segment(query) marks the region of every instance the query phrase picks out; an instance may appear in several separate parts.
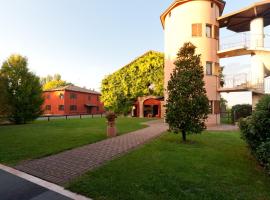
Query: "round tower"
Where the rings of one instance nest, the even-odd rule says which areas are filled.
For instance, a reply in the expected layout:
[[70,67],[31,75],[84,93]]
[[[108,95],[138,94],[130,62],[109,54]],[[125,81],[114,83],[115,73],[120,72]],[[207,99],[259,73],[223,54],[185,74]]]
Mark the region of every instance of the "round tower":
[[219,23],[216,19],[222,15],[225,4],[225,2],[221,0],[175,0],[165,12],[161,16],[161,21],[164,29],[165,37],[165,51],[164,84],[165,92],[164,90],[165,102],[168,96],[166,91],[168,82],[171,74],[174,68],[174,63],[178,52],[185,42],[189,42],[193,43],[197,47],[196,52],[197,54],[201,54],[201,64],[204,68],[205,77],[204,77],[207,94],[211,111],[209,115],[207,123],[209,125],[220,124],[220,95],[218,91],[220,82],[219,76],[220,72],[219,57],[218,59],[217,53],[219,46]]

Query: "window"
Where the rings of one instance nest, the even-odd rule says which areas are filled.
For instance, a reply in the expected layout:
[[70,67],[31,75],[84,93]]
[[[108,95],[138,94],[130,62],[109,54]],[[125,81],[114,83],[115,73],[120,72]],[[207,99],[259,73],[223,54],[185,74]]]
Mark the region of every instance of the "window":
[[64,111],[64,105],[59,105],[58,108],[59,111]]
[[76,111],[77,110],[77,106],[75,105],[71,105],[70,107],[70,111]]
[[211,38],[212,38],[212,25],[208,24],[206,24],[206,37]]
[[213,114],[213,101],[209,101],[209,114]]
[[64,99],[64,94],[62,93],[60,93],[59,96],[60,99]]
[[50,99],[50,94],[49,94],[45,97],[48,99]]
[[78,96],[74,93],[71,93],[70,95],[70,99],[76,99],[77,97]]
[[99,96],[97,96],[97,101],[99,101]]
[[214,6],[214,3],[212,1],[211,3],[211,8],[215,7]]
[[219,38],[219,27],[215,25],[214,26],[214,38],[218,40]]
[[46,105],[45,108],[46,111],[51,111],[51,105]]
[[192,37],[201,37],[202,35],[202,24],[192,24]]
[[99,112],[99,107],[96,108],[97,112]]
[[91,99],[91,95],[89,95],[88,98],[89,102]]
[[212,62],[206,62],[206,75],[212,75]]

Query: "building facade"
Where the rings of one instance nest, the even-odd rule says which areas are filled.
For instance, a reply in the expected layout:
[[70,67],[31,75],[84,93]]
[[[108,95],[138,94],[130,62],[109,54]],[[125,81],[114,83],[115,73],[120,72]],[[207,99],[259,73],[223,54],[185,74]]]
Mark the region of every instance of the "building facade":
[[136,102],[133,104],[132,113],[132,117],[136,117],[145,118],[143,117],[152,118],[160,118],[164,117],[165,110],[164,103],[164,97],[150,96],[146,96],[142,97],[138,97]]
[[175,66],[174,63],[177,57],[178,50],[187,42],[190,42],[197,47],[196,53],[201,55],[201,63],[204,68],[205,75],[204,79],[211,112],[208,117],[207,125],[213,125],[220,124],[220,94],[218,90],[220,87],[220,70],[219,58],[217,54],[219,46],[219,23],[217,19],[221,16],[226,2],[219,0],[175,0],[161,16],[161,20],[165,36],[165,52],[164,83],[165,92],[164,90],[165,103],[168,96],[166,89],[172,72]]
[[95,91],[82,88],[75,86],[67,86],[63,87],[45,91],[44,90],[43,95],[45,100],[42,107],[44,111],[44,115],[69,115],[90,114],[99,114],[104,113],[104,109],[103,104],[100,100],[101,94]]

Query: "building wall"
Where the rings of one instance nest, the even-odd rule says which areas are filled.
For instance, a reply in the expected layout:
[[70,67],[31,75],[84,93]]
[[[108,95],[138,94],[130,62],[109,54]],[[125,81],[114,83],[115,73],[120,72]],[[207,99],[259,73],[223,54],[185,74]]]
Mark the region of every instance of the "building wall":
[[[99,114],[104,112],[104,107],[102,102],[100,102],[100,95],[96,94],[92,94],[80,92],[70,91],[52,91],[50,92],[44,92],[44,95],[45,101],[42,107],[45,112],[44,113],[44,114],[51,115],[67,115],[86,114]],[[92,107],[90,113],[87,109],[86,104],[97,106],[98,107]],[[59,105],[64,105],[64,109],[63,111],[59,110]],[[70,107],[72,105],[77,107],[77,109],[75,110],[71,110]],[[51,106],[51,110],[46,110],[46,105],[50,105]],[[77,98],[70,98],[71,94],[75,94]],[[60,94],[64,95],[62,99],[60,98]],[[49,94],[50,98],[47,98]]]
[[[44,114],[47,115],[64,115],[65,113],[65,111],[59,111],[58,106],[60,105],[64,105],[65,103],[65,102],[64,98],[60,99],[59,95],[61,94],[65,95],[65,91],[52,91],[48,92],[44,92],[43,95],[45,100],[42,106],[43,111],[44,109]],[[51,108],[51,110],[46,110],[46,106],[50,106]]]
[[[164,74],[165,76],[164,85],[167,89],[167,85],[170,78],[170,75],[175,66],[173,64],[177,56],[178,51],[182,47],[184,43],[189,42],[193,43],[197,48],[196,53],[201,55],[202,66],[204,66],[204,70],[206,73],[206,62],[208,61],[213,63],[213,75],[205,75],[204,79],[206,84],[207,95],[210,101],[215,101],[220,100],[220,94],[216,91],[219,86],[219,80],[218,76],[219,70],[219,59],[217,53],[219,43],[218,39],[214,39],[214,26],[220,27],[217,20],[220,14],[220,10],[218,6],[214,2],[210,1],[200,0],[202,1],[190,1],[177,6],[166,16],[165,21],[164,27],[165,37],[165,63]],[[192,24],[202,24],[202,37],[192,37]],[[210,114],[208,121],[207,120],[208,125],[213,124],[220,124],[220,119],[219,114]],[[206,37],[206,24],[212,25],[212,38]],[[167,100],[167,94],[166,89],[164,95]]]

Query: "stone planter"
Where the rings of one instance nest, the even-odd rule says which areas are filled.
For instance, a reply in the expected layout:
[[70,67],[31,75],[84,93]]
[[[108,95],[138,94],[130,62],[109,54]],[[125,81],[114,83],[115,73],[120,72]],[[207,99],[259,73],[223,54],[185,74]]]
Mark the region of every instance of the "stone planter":
[[114,121],[107,121],[107,136],[110,137],[116,137],[117,135],[115,123],[115,119]]

